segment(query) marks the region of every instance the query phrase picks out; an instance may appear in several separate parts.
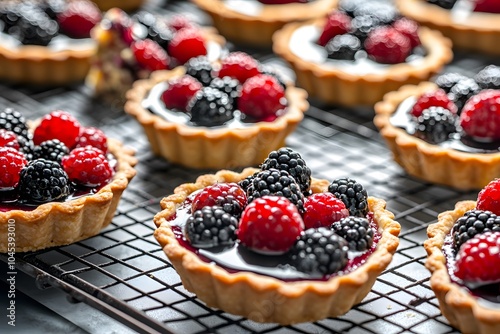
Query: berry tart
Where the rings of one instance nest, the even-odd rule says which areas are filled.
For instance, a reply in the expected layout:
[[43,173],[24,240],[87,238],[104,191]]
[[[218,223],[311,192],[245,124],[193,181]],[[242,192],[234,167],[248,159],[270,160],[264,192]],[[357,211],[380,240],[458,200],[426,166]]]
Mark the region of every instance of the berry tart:
[[54,246],[66,245],[95,235],[111,222],[122,193],[135,174],[134,166],[136,162],[133,151],[124,147],[116,140],[109,138],[98,128],[82,126],[68,111],[56,110],[46,115],[29,126],[24,117],[17,111],[9,107],[0,112],[0,168],[4,171],[0,177],[0,252],[11,252],[13,247],[7,235],[11,230],[10,225],[15,224],[15,252],[33,251]]
[[192,1],[211,16],[214,25],[220,33],[229,40],[238,44],[254,47],[263,48],[270,48],[272,44],[272,37],[273,33],[283,27],[286,23],[298,21],[302,21],[325,16],[337,2],[337,0],[194,0]]
[[329,104],[335,104],[347,106],[372,105],[381,99],[385,93],[397,89],[404,84],[417,83],[430,77],[440,71],[442,67],[452,59],[451,42],[437,31],[418,26],[416,22],[402,16],[391,2],[341,0],[336,8],[330,11],[328,15],[311,21],[290,23],[275,33],[273,48],[274,52],[286,60],[294,70],[297,78],[297,85],[305,88],[312,97]]
[[209,168],[214,169],[256,166],[267,156],[269,152],[284,145],[285,138],[296,128],[309,106],[306,92],[284,81],[279,74],[241,50],[229,53],[214,63],[204,56],[193,58],[184,65],[169,71],[158,71],[153,73],[150,79],[137,81],[127,95],[125,112],[135,117],[145,130],[153,152],[172,162],[193,168]]
[[116,7],[128,12],[131,12],[140,8],[146,1],[147,0],[92,0],[101,10],[102,11],[106,11],[108,10]]
[[259,168],[246,168],[240,173],[224,170],[201,176],[195,182],[181,185],[174,190],[174,194],[164,198],[161,202],[162,211],[153,218],[157,228],[154,235],[181,278],[183,285],[209,306],[259,322],[272,322],[284,325],[318,320],[344,314],[367,295],[379,274],[388,266],[399,243],[400,225],[393,219],[394,215],[385,209],[385,201],[368,195],[363,185],[348,176],[331,181],[312,178],[310,169],[299,153],[288,147],[283,147],[270,153]]
[[500,49],[498,42],[500,35],[500,2],[497,0],[396,0],[396,4],[403,14],[413,19],[421,24],[440,31],[452,40],[454,46],[461,49],[494,55],[500,55]]
[[481,189],[492,179],[500,176],[500,67],[490,64],[471,77],[455,72],[446,72],[436,77],[434,82],[423,82],[418,85],[407,85],[394,92],[386,94],[383,100],[375,105],[376,114],[374,121],[392,152],[395,160],[411,175],[426,181],[450,186],[462,190]]
[[463,201],[457,202],[454,209],[439,214],[437,223],[431,224],[427,231],[429,239],[424,243],[428,256],[426,266],[431,273],[430,284],[438,299],[441,311],[451,324],[464,333],[492,334],[500,332],[500,258],[498,250],[500,246],[500,179],[495,179],[479,192],[476,201]]
[[90,37],[90,30],[102,19],[102,13],[94,3],[88,0],[30,0],[26,1],[7,0],[0,2],[0,80],[16,83],[42,85],[63,85],[83,81],[89,69],[89,60],[96,51],[96,44]]
[[98,46],[97,52],[91,61],[91,68],[87,77],[87,85],[92,88],[96,96],[111,102],[119,101],[123,103],[126,91],[131,88],[132,84],[135,80],[148,78],[153,71],[170,69],[183,64],[191,58],[203,55],[215,60],[225,51],[225,40],[211,27],[202,27],[180,13],[169,17],[142,10],[134,14],[130,15],[118,8],[112,8],[104,14],[103,20],[93,29],[91,33]]

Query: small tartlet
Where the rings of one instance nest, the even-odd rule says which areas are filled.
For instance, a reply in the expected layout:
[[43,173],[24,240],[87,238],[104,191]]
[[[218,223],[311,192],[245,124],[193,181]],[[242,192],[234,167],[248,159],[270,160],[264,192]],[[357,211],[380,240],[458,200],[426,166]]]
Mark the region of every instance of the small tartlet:
[[235,128],[219,127],[215,128],[190,126],[185,124],[169,122],[161,117],[144,108],[142,103],[154,86],[158,83],[182,76],[185,72],[185,67],[181,66],[171,70],[153,72],[149,79],[141,80],[135,82],[132,89],[126,93],[127,101],[124,108],[126,113],[130,114],[142,125],[150,143],[153,153],[162,156],[171,162],[193,168],[208,168],[215,169],[254,166],[265,160],[270,151],[283,146],[287,136],[292,133],[302,120],[309,105],[306,92],[302,89],[289,85],[284,92],[288,102],[286,113],[271,122],[258,122],[242,128]]
[[[122,194],[136,173],[134,167],[137,162],[134,150],[125,146],[116,139],[108,138],[108,149],[117,161],[115,173],[111,181],[95,193],[62,202],[51,202],[39,205],[35,210],[12,210],[0,213],[0,253],[12,252],[15,244],[15,252],[25,252],[66,245],[97,235],[103,228],[110,224],[119,203]],[[12,232],[9,226],[10,221],[15,223],[15,242],[9,244],[8,233]]]
[[500,175],[500,153],[470,153],[442,147],[427,142],[408,133],[403,129],[393,126],[389,120],[402,101],[411,96],[419,96],[425,92],[437,89],[437,84],[427,81],[416,85],[405,85],[398,90],[386,94],[383,100],[374,105],[375,113],[374,122],[392,152],[394,160],[405,169],[408,174],[425,181],[448,186],[462,190],[480,189],[487,185],[490,181]]
[[453,41],[453,46],[460,49],[496,55],[500,55],[500,49],[498,46],[498,41],[500,37],[500,24],[498,24],[500,18],[500,14],[477,12],[473,12],[461,21],[453,18],[451,11],[429,3],[424,0],[396,0],[396,4],[398,8],[404,15],[413,19],[421,24],[440,31]]
[[443,252],[442,248],[445,242],[445,238],[450,232],[456,221],[468,211],[473,209],[477,206],[475,201],[461,201],[456,203],[454,210],[446,211],[439,214],[437,223],[429,225],[427,232],[429,239],[425,241],[424,246],[428,255],[425,265],[427,269],[431,272],[430,284],[438,300],[441,311],[450,323],[450,324],[464,333],[492,334],[500,332],[500,309],[492,309],[481,306],[475,298],[462,287],[452,281],[448,273],[446,262],[446,257]]
[[[231,273],[220,267],[203,261],[194,253],[179,244],[171,228],[169,220],[191,193],[210,185],[225,182],[239,182],[259,170],[255,168],[245,168],[241,173],[225,170],[219,171],[215,174],[208,174],[200,176],[195,183],[186,183],[176,188],[173,195],[163,198],[161,202],[162,211],[155,215],[154,222],[157,226],[154,235],[181,278],[183,284],[186,289],[196,294],[198,298],[211,307],[220,309],[226,312],[243,316],[255,321],[279,323],[283,325],[318,320],[328,317],[334,317],[344,314],[361,301],[368,294],[380,273],[388,266],[399,244],[400,225],[394,220],[394,215],[386,209],[386,201],[373,197],[368,197],[369,210],[373,212],[374,220],[381,230],[381,238],[376,249],[364,264],[348,274],[333,277],[325,281],[303,280],[304,281],[287,282],[271,277],[244,271]],[[326,192],[329,181],[312,178],[311,189],[313,193]]]
[[319,28],[325,26],[326,18],[320,18],[311,21],[291,23],[286,25],[273,35],[273,51],[288,62],[296,74],[297,85],[306,89],[310,96],[329,104],[336,104],[350,107],[364,105],[371,106],[382,99],[385,93],[395,90],[406,84],[416,84],[421,81],[428,79],[438,72],[453,58],[452,45],[450,40],[437,31],[423,27],[419,27],[419,38],[427,53],[418,66],[405,63],[401,63],[388,66],[385,72],[361,74],[350,73],[346,70],[336,67],[309,61],[300,57],[291,51],[289,44],[294,32],[298,29],[305,26],[315,26]]
[[338,0],[317,0],[307,3],[295,3],[276,5],[262,5],[262,8],[257,15],[250,15],[233,9],[227,6],[223,0],[193,0],[194,3],[209,14],[212,19],[214,25],[221,34],[234,43],[255,47],[268,48],[272,46],[272,34],[287,23],[297,21],[303,21],[324,16],[337,4]]

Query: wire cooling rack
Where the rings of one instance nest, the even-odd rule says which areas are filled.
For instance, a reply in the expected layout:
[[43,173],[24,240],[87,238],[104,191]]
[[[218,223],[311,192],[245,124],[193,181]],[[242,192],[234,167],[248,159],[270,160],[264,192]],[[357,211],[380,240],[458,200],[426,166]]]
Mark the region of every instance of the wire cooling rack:
[[[181,183],[194,181],[196,177],[212,170],[192,170],[177,166],[152,155],[141,127],[118,106],[111,106],[92,99],[85,86],[48,89],[38,89],[0,85],[0,107],[12,106],[25,114],[27,118],[34,118],[56,109],[66,110],[75,114],[83,125],[100,127],[111,137],[118,138],[135,149],[140,162],[137,167],[137,175],[124,193],[112,223],[97,236],[68,246],[16,255],[16,263],[21,270],[35,277],[39,288],[52,286],[62,289],[76,302],[84,302],[118,320],[137,332],[154,333],[384,333],[455,333],[440,312],[437,301],[429,285],[429,273],[424,266],[426,255],[423,246],[427,226],[435,221],[438,213],[453,207],[456,200],[473,199],[478,193],[471,192],[465,193],[411,179],[395,164],[372,122],[373,109],[346,109],[326,107],[314,101],[304,120],[287,141],[287,145],[300,152],[312,170],[314,177],[332,180],[338,177],[349,176],[362,183],[371,195],[386,199],[389,210],[393,212],[401,226],[400,245],[389,267],[382,273],[365,299],[345,315],[335,318],[283,327],[275,324],[262,324],[206,307],[196,296],[184,289],[178,276],[153,236],[154,226],[152,218],[159,210],[159,201]],[[152,1],[146,6],[157,11],[184,12],[201,21],[207,19],[189,3],[181,1]],[[469,55],[458,55],[449,67],[461,71],[476,71],[493,60]],[[286,64],[269,53],[247,51],[263,62],[279,67],[287,75],[293,76]],[[0,255],[0,259],[7,262],[5,255]]]

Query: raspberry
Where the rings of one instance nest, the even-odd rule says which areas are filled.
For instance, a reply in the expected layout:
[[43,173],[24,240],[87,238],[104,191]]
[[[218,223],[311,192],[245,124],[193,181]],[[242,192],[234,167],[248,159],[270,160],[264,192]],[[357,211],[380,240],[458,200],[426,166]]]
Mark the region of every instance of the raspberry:
[[101,150],[105,155],[108,151],[107,137],[103,131],[97,128],[93,127],[82,127],[80,133],[76,146],[77,147],[84,147],[89,145],[97,148]]
[[422,111],[431,107],[442,107],[446,109],[455,114],[457,113],[457,108],[455,104],[451,101],[446,93],[443,89],[438,89],[436,90],[428,91],[419,96],[410,113],[415,117],[419,117],[422,113]]
[[19,181],[20,177],[20,173],[23,167],[28,163],[23,153],[20,152],[13,148],[9,147],[0,147],[0,169],[3,171],[0,175],[0,190],[7,188],[12,188],[16,187]]
[[490,211],[497,215],[500,215],[500,179],[494,179],[486,186],[479,192],[477,200],[476,208],[479,210]]
[[191,121],[199,126],[219,126],[233,119],[234,115],[232,108],[233,107],[229,102],[229,98],[227,94],[219,90],[212,87],[204,87],[197,92],[196,92],[192,99],[190,100],[186,109],[191,115]]
[[228,213],[218,206],[206,206],[201,209],[196,211],[187,219],[185,227],[185,233],[186,237],[193,246],[200,248],[208,248],[226,245],[232,245],[236,239],[236,230],[238,226],[238,219]]
[[322,32],[318,40],[318,45],[324,46],[334,37],[338,35],[344,34],[350,31],[351,27],[351,19],[346,13],[336,10],[334,10],[328,14],[327,19]]
[[177,109],[181,111],[186,111],[188,103],[193,96],[203,87],[201,83],[190,75],[183,75],[183,76],[169,80],[166,90],[162,93],[161,98],[167,109]]
[[54,161],[60,163],[62,159],[65,155],[69,154],[69,149],[61,142],[57,138],[52,140],[44,141],[40,145],[35,147],[33,151],[33,159],[43,158],[47,160]]
[[169,69],[170,59],[168,55],[164,49],[156,42],[150,39],[146,39],[142,40],[139,40],[132,42],[131,49],[138,64],[143,68],[150,71],[162,70]]
[[342,201],[330,193],[316,193],[305,198],[303,219],[306,229],[322,227],[330,227],[335,222],[341,219],[349,216],[349,212]]
[[325,49],[330,59],[349,60],[354,60],[356,54],[361,48],[361,41],[355,36],[351,34],[341,34],[343,35],[338,35],[333,38],[326,44]]
[[295,205],[286,198],[281,196],[264,196],[256,199],[246,207],[242,214],[237,235],[242,245],[256,252],[263,253],[271,253],[278,254],[287,252],[293,245],[304,229],[304,224],[300,214]]
[[81,126],[77,119],[67,112],[59,110],[56,110],[44,116],[41,120],[40,124],[35,128],[33,140],[36,146],[47,140],[54,139],[58,139],[71,149],[77,143],[80,132]]
[[191,76],[197,79],[201,83],[205,86],[209,86],[213,78],[212,73],[214,69],[212,64],[206,56],[198,56],[200,57],[195,57],[188,60],[185,65],[186,74]]
[[455,250],[459,250],[466,241],[478,234],[492,231],[496,232],[500,232],[500,217],[489,211],[477,210],[470,210],[457,220],[453,226],[451,233]]
[[477,73],[474,77],[474,79],[482,89],[500,89],[500,66],[492,65],[488,65]]
[[221,60],[220,67],[217,76],[221,78],[225,76],[228,76],[236,79],[242,84],[248,79],[259,74],[260,72],[259,67],[259,63],[256,59],[244,52],[238,51],[230,53]]
[[411,52],[411,44],[410,39],[392,27],[382,26],[374,29],[369,33],[364,45],[369,57],[380,63],[393,64],[404,62]]
[[367,193],[363,186],[355,180],[350,178],[342,178],[332,181],[328,187],[328,191],[334,194],[338,198],[342,200],[349,211],[350,215],[354,216],[365,217],[368,212]]
[[415,136],[431,143],[436,144],[446,141],[452,133],[456,132],[456,122],[457,118],[455,114],[442,107],[430,107],[427,109],[423,110],[422,114],[417,118],[416,123]]
[[69,154],[63,158],[61,163],[70,180],[77,184],[89,187],[95,187],[103,185],[110,181],[113,176],[113,170],[110,166],[108,161],[102,151],[92,146],[74,148]]
[[67,6],[57,17],[60,28],[64,33],[73,38],[89,38],[91,29],[102,20],[102,16],[101,12],[95,3],[87,0],[77,0],[75,1],[70,1]]
[[238,100],[238,109],[245,115],[253,118],[257,121],[272,121],[281,115],[285,111],[286,105],[285,91],[283,88],[273,76],[261,74],[248,79],[243,85],[241,95]]
[[500,90],[483,90],[468,100],[462,110],[460,117],[460,124],[464,132],[468,135],[483,141],[491,141],[500,139]]
[[181,14],[174,14],[169,18],[168,22],[168,26],[175,31],[178,31],[184,28],[197,28],[197,25],[192,21],[185,15]]
[[500,3],[496,0],[476,0],[475,2],[475,6],[474,10],[475,12],[496,13],[500,13]]
[[484,285],[494,283],[500,281],[500,253],[498,250],[500,247],[500,232],[488,232],[476,236],[465,243],[457,254],[456,263],[456,267],[454,273],[458,278],[468,283],[472,283],[475,285]]
[[353,251],[364,251],[368,249],[373,245],[373,241],[374,231],[370,224],[369,219],[362,217],[357,217],[349,216],[338,221],[334,222],[331,227],[337,234],[341,236],[347,241],[349,245],[349,249]]
[[393,23],[393,26],[396,30],[404,35],[409,38],[410,42],[411,48],[414,48],[422,44],[421,43],[418,33],[418,28],[419,28],[418,24],[414,21],[410,19],[406,18],[400,18]]
[[192,202],[191,211],[194,212],[208,206],[219,206],[228,213],[234,216],[239,216],[247,204],[247,197],[245,192],[237,183],[219,183],[217,184],[206,187],[195,196]]
[[202,33],[200,29],[196,28],[184,28],[176,32],[173,37],[169,44],[168,48],[168,52],[170,56],[176,59],[179,64],[184,64],[190,59],[194,57],[202,56],[207,54],[207,50],[205,38]]
[[19,143],[17,139],[17,135],[13,132],[8,130],[2,129],[0,129],[0,147],[10,147],[15,149],[19,151],[20,147]]

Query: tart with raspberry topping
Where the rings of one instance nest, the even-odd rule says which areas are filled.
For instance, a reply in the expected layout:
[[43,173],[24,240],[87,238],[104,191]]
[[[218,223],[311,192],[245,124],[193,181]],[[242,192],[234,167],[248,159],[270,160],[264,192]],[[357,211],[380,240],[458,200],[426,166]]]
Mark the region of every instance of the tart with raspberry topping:
[[20,113],[8,107],[0,115],[0,126],[7,141],[0,141],[0,167],[5,171],[0,178],[0,252],[12,251],[13,247],[8,238],[11,223],[15,222],[15,252],[33,251],[49,247],[66,245],[95,235],[111,222],[122,194],[135,174],[134,166],[136,162],[133,151],[123,146],[119,141],[106,137],[102,131],[96,128],[83,126],[68,112],[59,110],[51,112],[32,124],[31,129]]
[[472,77],[453,72],[440,74],[433,82],[423,82],[418,85],[407,85],[394,92],[387,93],[383,100],[376,104],[374,122],[393,154],[394,159],[411,175],[426,181],[445,185],[464,190],[481,189],[492,179],[500,176],[500,153],[498,149],[500,138],[500,119],[498,113],[500,109],[500,66],[488,65]]
[[127,100],[124,109],[142,125],[148,138],[153,152],[172,162],[193,168],[232,168],[258,165],[272,150],[283,146],[285,139],[296,127],[303,118],[308,107],[307,94],[304,90],[284,82],[280,75],[274,72],[249,55],[237,50],[214,62],[203,56],[194,58],[184,65],[169,71],[155,71],[149,79],[137,81],[127,95]]
[[[315,179],[299,153],[288,147],[284,147],[270,153],[260,168],[246,168],[240,173],[225,170],[201,176],[193,183],[179,185],[172,194],[161,201],[162,211],[155,215],[154,221],[157,227],[154,235],[179,274],[184,286],[209,306],[260,322],[273,322],[285,325],[338,316],[344,314],[367,295],[379,274],[388,266],[398,245],[400,226],[385,208],[385,201],[368,195],[364,187],[354,179],[344,178],[331,181]],[[318,220],[310,224],[315,215]]]
[[212,17],[213,24],[222,35],[232,42],[243,45],[261,48],[270,48],[272,45],[272,37],[273,33],[281,28],[287,23],[291,22],[308,20],[326,15],[338,0],[194,0],[193,2]]
[[416,22],[401,16],[394,5],[388,2],[372,1],[355,1],[341,0],[335,8],[329,12],[327,16],[305,22],[289,23],[273,35],[273,50],[290,64],[297,77],[297,85],[305,88],[312,97],[327,103],[347,106],[372,105],[381,99],[385,93],[395,90],[405,84],[415,84],[430,77],[441,70],[452,58],[451,42],[437,31],[418,26]]
[[496,0],[476,0],[472,1],[454,0],[440,1],[418,0],[397,0],[396,4],[403,14],[413,19],[421,24],[440,31],[452,40],[454,47],[461,49],[494,55],[500,55],[500,49],[497,44],[500,34],[500,26],[498,23],[500,19],[500,3]]

